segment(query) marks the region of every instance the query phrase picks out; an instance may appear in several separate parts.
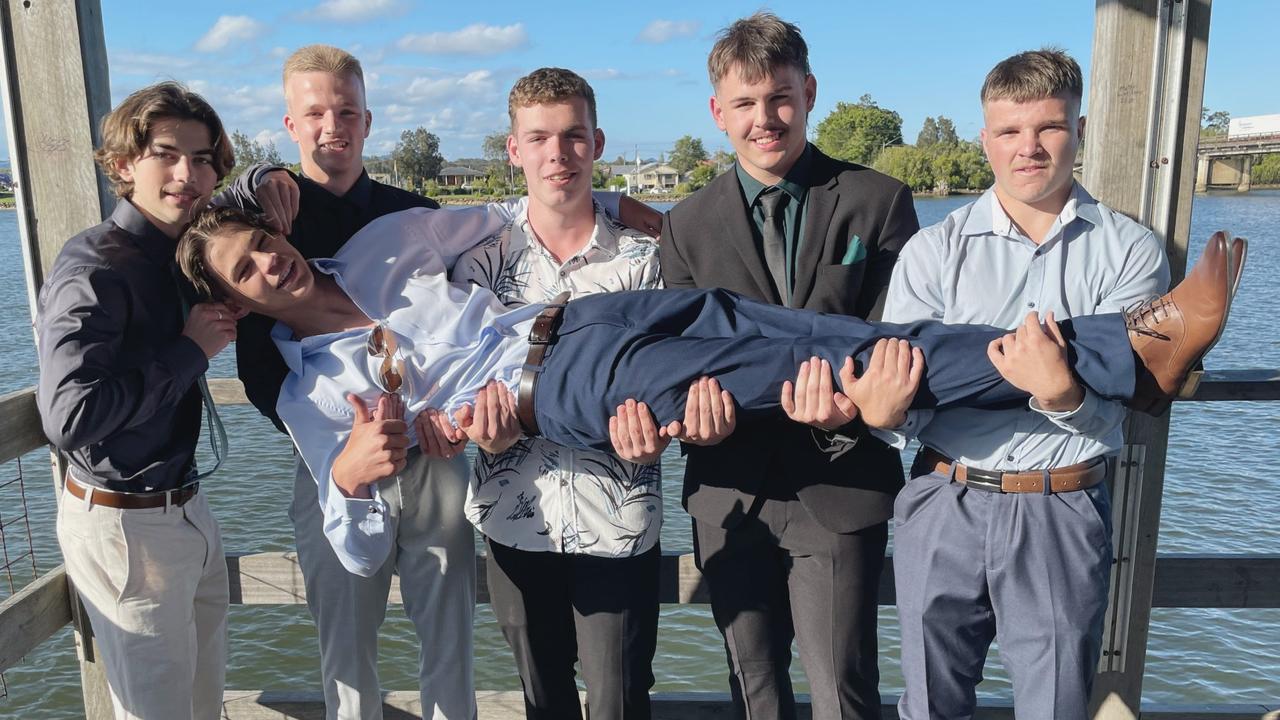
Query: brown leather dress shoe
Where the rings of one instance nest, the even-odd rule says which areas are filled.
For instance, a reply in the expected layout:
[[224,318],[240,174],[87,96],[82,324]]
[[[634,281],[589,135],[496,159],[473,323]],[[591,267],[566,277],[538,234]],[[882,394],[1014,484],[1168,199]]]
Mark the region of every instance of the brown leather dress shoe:
[[[1125,314],[1131,344],[1138,361],[1136,389],[1129,407],[1154,415],[1162,414],[1183,386],[1189,373],[1220,338],[1228,316],[1234,285],[1238,280],[1240,267],[1233,267],[1235,245],[1229,249],[1225,233],[1218,232],[1211,237],[1199,262],[1178,286],[1165,295],[1143,303]],[[1243,264],[1246,242],[1240,239],[1238,261]]]

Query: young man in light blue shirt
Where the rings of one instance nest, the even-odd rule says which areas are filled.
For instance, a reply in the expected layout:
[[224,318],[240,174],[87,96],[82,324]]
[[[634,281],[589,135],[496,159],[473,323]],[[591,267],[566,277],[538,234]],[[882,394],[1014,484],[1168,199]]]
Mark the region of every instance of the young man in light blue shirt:
[[[996,636],[1013,684],[1018,717],[1084,720],[1099,652],[1112,556],[1108,480],[1120,447],[1126,408],[1085,388],[1072,373],[1054,319],[1121,311],[1165,291],[1170,278],[1163,245],[1148,229],[1093,199],[1071,176],[1083,130],[1081,71],[1073,59],[1058,50],[1021,52],[1001,62],[989,73],[981,93],[985,123],[980,137],[997,181],[984,195],[917,234],[905,247],[892,277],[884,318],[895,323],[928,319],[1020,329],[991,350],[1001,374],[1033,395],[1026,405],[998,411],[963,408],[911,411],[898,430],[922,443],[908,483],[896,501],[894,553],[905,691],[898,708],[903,720],[971,717],[988,647]],[[1017,478],[1042,477],[1034,493]]]

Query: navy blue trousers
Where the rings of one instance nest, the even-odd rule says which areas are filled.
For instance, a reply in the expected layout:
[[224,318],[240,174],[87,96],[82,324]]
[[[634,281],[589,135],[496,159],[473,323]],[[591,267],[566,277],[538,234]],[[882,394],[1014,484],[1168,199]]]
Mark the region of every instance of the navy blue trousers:
[[[545,358],[535,397],[535,412],[543,436],[561,445],[611,451],[607,420],[628,397],[648,403],[659,423],[682,419],[689,385],[701,376],[712,376],[735,397],[741,419],[780,411],[781,383],[795,378],[800,363],[816,355],[838,369],[852,355],[860,372],[880,338],[905,338],[925,353],[926,374],[911,406],[915,408],[976,407],[1006,408],[1026,401],[1028,395],[1003,379],[987,358],[987,345],[1008,330],[979,325],[949,325],[933,321],[899,324],[870,322],[850,316],[830,315],[760,303],[721,289],[671,290],[602,293],[575,299],[565,307],[557,339]],[[1103,398],[1123,401],[1132,397],[1136,369],[1123,317],[1115,313],[1074,318],[1060,322],[1073,370],[1082,382]]]

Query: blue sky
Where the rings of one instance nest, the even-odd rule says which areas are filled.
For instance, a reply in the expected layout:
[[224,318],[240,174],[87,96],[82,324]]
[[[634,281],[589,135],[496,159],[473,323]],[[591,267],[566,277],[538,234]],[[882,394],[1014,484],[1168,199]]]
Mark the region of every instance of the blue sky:
[[[587,77],[597,92],[606,158],[659,155],[686,133],[702,139],[709,150],[729,147],[709,116],[705,59],[716,32],[730,21],[763,7],[757,1],[531,2],[442,2],[431,0],[228,0],[216,3],[161,4],[147,0],[101,0],[114,104],[140,86],[162,79],[181,80],[208,97],[230,128],[275,143],[285,159],[296,160],[298,153],[281,126],[283,107],[279,70],[285,54],[313,41],[338,45],[355,53],[364,62],[374,123],[366,155],[387,154],[403,130],[423,125],[439,136],[445,158],[479,156],[482,137],[506,126],[505,98],[514,79],[545,64],[568,67]],[[990,0],[972,4],[941,0],[843,1],[776,4],[772,9],[799,25],[808,42],[819,92],[810,130],[840,101],[855,101],[865,93],[903,117],[905,139],[912,143],[926,115],[951,117],[962,137],[975,137],[982,122],[976,93],[988,68],[1016,51],[1051,44],[1067,49],[1089,70],[1094,1]],[[1280,3],[1273,0],[1221,0],[1214,4],[1205,105],[1239,116],[1280,112],[1280,82],[1262,68],[1280,23]]]

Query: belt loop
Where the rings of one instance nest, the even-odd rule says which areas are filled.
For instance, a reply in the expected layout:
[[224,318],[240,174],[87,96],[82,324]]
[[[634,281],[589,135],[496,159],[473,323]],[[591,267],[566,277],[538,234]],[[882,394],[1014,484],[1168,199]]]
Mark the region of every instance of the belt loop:
[[85,511],[89,511],[92,507],[93,503],[92,500],[95,488],[89,484],[82,486],[84,490],[83,503]]
[[166,514],[168,513],[172,503],[173,491],[164,491],[164,508],[163,512]]
[[1048,496],[1052,494],[1052,484],[1049,469],[1042,469],[1043,487],[1043,495]]
[[949,466],[948,479],[949,482],[954,483],[957,471],[958,461],[952,460]]

